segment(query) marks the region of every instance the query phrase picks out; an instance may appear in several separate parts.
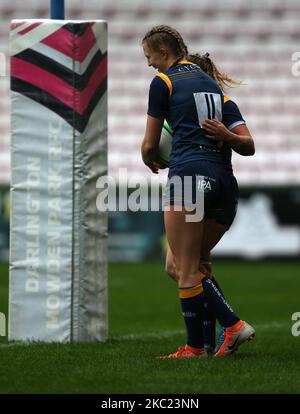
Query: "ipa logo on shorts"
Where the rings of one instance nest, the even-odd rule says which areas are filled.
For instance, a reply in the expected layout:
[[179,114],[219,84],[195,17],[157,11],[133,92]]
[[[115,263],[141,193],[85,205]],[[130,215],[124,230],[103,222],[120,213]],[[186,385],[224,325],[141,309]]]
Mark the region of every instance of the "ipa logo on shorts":
[[211,190],[212,190],[211,184],[211,180],[215,181],[209,177],[202,177],[198,179],[197,189],[200,191],[207,192]]

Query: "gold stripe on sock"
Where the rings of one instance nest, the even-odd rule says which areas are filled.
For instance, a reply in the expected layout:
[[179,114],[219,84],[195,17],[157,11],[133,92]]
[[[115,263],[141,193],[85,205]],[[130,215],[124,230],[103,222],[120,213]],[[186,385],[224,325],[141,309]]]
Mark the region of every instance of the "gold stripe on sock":
[[181,299],[185,299],[194,297],[202,293],[203,292],[203,288],[201,283],[197,285],[190,288],[184,289],[180,289],[179,292],[179,296]]
[[202,280],[206,277],[208,276],[204,273],[200,271],[199,272],[199,276],[202,283]]

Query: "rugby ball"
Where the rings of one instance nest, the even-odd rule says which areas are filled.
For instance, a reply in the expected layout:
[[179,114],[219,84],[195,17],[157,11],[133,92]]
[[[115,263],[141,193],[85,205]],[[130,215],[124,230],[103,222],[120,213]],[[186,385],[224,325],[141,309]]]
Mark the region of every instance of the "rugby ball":
[[171,151],[172,143],[173,132],[167,121],[164,121],[159,144],[159,157],[163,164],[167,166],[169,165],[170,155]]

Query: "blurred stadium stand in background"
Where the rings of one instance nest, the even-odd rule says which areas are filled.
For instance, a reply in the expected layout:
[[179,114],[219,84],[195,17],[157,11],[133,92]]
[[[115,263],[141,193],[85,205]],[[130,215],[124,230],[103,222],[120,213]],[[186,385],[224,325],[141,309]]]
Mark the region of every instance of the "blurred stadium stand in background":
[[[234,155],[234,167],[239,184],[252,185],[293,184],[300,183],[300,150],[299,127],[300,101],[300,79],[292,76],[292,54],[300,48],[300,0],[274,0],[270,1],[220,0],[190,0],[183,2],[172,0],[157,1],[129,0],[66,0],[66,19],[107,19],[109,23],[109,173],[117,176],[119,167],[127,167],[130,174],[150,176],[140,160],[140,143],[143,136],[147,106],[147,93],[150,82],[155,73],[152,68],[147,67],[140,43],[145,32],[153,25],[164,23],[174,26],[183,34],[191,52],[210,52],[212,58],[224,72],[243,81],[244,85],[228,90],[228,96],[237,101],[255,139],[257,151],[255,157],[244,158]],[[8,55],[9,21],[14,18],[49,18],[48,2],[33,0],[0,0],[0,51]],[[8,183],[10,178],[9,141],[9,77],[0,79],[0,183]]]
[[[234,171],[242,190],[238,215],[228,239],[232,243],[216,249],[216,254],[243,254],[246,237],[253,236],[247,257],[260,257],[266,254],[300,255],[299,219],[300,193],[297,189],[300,183],[300,139],[299,125],[300,103],[300,78],[292,75],[292,54],[300,51],[300,0],[188,0],[184,1],[168,0],[66,0],[66,19],[104,19],[108,21],[109,39],[108,51],[109,65],[109,174],[118,177],[119,168],[127,168],[130,175],[148,177],[152,176],[141,161],[140,148],[145,126],[149,85],[156,71],[148,67],[140,44],[145,32],[155,24],[170,24],[181,32],[191,52],[210,53],[212,58],[222,71],[233,77],[242,81],[243,85],[228,90],[227,95],[238,103],[256,143],[256,153],[254,157],[233,156]],[[110,215],[110,251],[114,251],[112,258],[118,260],[139,260],[149,257],[148,253],[160,251],[160,238],[163,231],[162,222],[150,217],[128,212]],[[0,52],[6,54],[8,62],[9,28],[10,20],[17,18],[49,18],[49,3],[38,0],[0,0]],[[9,76],[0,78],[0,185],[9,185],[10,173]],[[164,183],[166,176],[165,171],[158,179]]]

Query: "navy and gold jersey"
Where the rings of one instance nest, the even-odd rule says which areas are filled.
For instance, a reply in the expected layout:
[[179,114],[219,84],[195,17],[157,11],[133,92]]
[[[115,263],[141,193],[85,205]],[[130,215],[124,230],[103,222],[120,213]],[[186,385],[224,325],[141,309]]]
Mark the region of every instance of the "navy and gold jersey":
[[[224,104],[224,98],[221,90],[217,83],[198,66],[190,62],[183,60],[164,72],[159,72],[155,78],[151,82],[149,94],[148,115],[158,118],[165,118],[173,130],[172,149],[169,166],[188,161],[205,159],[226,164],[230,163],[231,155],[231,150],[225,146],[221,149],[218,148],[218,143],[205,137],[206,131],[201,127],[205,119],[216,119],[223,122],[228,127],[239,121],[244,122],[241,116],[237,117],[236,108],[239,113],[237,106],[231,101],[227,101],[231,104]],[[227,115],[225,117],[224,108]]]

